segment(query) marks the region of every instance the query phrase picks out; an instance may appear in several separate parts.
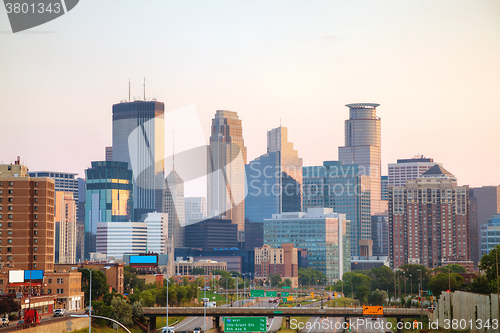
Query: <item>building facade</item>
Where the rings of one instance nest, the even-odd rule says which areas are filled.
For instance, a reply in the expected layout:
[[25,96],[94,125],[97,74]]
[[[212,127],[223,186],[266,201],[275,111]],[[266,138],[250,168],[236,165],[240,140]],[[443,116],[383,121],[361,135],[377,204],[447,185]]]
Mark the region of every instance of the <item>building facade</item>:
[[419,264],[431,269],[441,266],[445,262],[462,262],[465,267],[470,261],[469,234],[469,190],[467,186],[454,186],[455,179],[453,175],[445,177],[450,173],[437,164],[415,180],[406,180],[406,187],[389,187],[389,234],[391,267],[397,268],[405,264]]
[[198,222],[204,220],[207,216],[207,199],[204,197],[185,197],[185,218],[186,224],[190,224]]
[[221,218],[210,218],[194,224],[189,225],[185,227],[185,246],[194,248],[209,249],[211,250],[221,248],[238,248],[238,242],[237,237],[238,233],[237,226],[229,220]]
[[489,253],[493,249],[500,245],[500,214],[498,214],[493,216],[489,219],[487,224],[481,225],[481,256]]
[[372,254],[374,256],[382,256],[389,257],[389,223],[388,214],[379,214],[371,216],[371,226],[372,230],[371,235],[373,243]]
[[254,265],[255,273],[254,271],[255,276],[268,277],[275,274],[279,275],[284,279],[288,278],[292,281],[296,281],[298,276],[298,249],[292,244],[288,244],[284,243],[280,248],[273,248],[267,245],[255,249],[255,261]]
[[126,162],[129,170],[133,171],[133,208],[132,221],[138,221],[144,213],[155,212],[162,212],[163,189],[165,177],[164,162],[164,103],[155,101],[134,101],[132,102],[123,102],[113,105],[113,138],[112,153],[113,161]]
[[308,208],[307,213],[301,212],[276,214],[270,219],[264,221],[264,242],[272,247],[282,247],[283,244],[293,244],[295,247],[306,248],[308,253],[309,267],[320,271],[324,273],[329,281],[340,280],[344,273],[350,271],[350,221],[347,220],[345,214],[334,213],[332,208]]
[[350,221],[350,247],[352,256],[371,256],[372,247],[371,236],[371,209],[370,190],[371,182],[369,178],[361,173],[359,165],[353,164],[346,165],[342,162],[334,161],[325,161],[322,166],[312,166],[303,168],[303,205],[304,209],[315,208],[331,208],[336,212],[342,214],[346,214],[346,218]]
[[416,156],[410,159],[398,159],[396,163],[392,163],[388,164],[388,185],[398,187],[404,187],[407,180],[413,180],[418,178],[422,176],[422,174],[435,165],[439,163],[435,163],[432,158],[427,158],[423,156]]
[[170,172],[165,181],[165,187],[163,199],[163,212],[168,214],[168,232],[174,247],[183,247],[185,242],[184,237],[184,227],[186,226],[185,219],[185,213],[184,182],[175,170]]
[[55,192],[55,180],[44,177],[30,177],[27,172],[27,167],[20,164],[19,157],[14,164],[0,165],[0,261],[4,267],[9,267],[24,270],[52,270],[54,265],[55,237],[54,206]]
[[211,134],[209,141],[207,161],[208,170],[207,175],[207,195],[209,216],[216,216],[221,215],[232,221],[232,223],[238,226],[239,237],[239,241],[244,241],[245,207],[245,165],[247,162],[247,150],[245,146],[242,131],[242,123],[236,112],[221,110],[217,110],[215,117],[212,121]]
[[76,204],[72,192],[55,191],[55,235],[56,233],[55,242],[55,262],[60,263],[76,263],[77,226],[76,219]]
[[168,214],[164,213],[147,213],[142,217],[140,222],[147,223],[147,252],[162,254],[166,254],[167,250],[166,246],[168,237]]
[[227,271],[227,263],[223,262],[220,262],[212,260],[204,260],[194,261],[192,257],[187,260],[176,260],[174,265],[175,269],[175,275],[192,275],[192,270],[195,268],[202,268],[207,276],[209,274],[215,270],[220,270]]
[[388,176],[381,176],[381,200],[388,202]]
[[86,185],[85,242],[85,258],[90,258],[90,253],[96,252],[96,243],[97,227],[98,223],[107,222],[126,222],[132,220],[133,204],[133,196],[132,171],[128,169],[126,162],[115,162],[97,161],[92,163],[92,167],[85,170],[87,180]]
[[99,253],[105,254],[107,258],[114,257],[112,258],[122,259],[124,254],[135,254],[146,253],[146,250],[148,242],[148,227],[147,223],[141,222],[101,222],[97,224],[96,252]]
[[345,146],[339,148],[338,154],[339,160],[347,164],[358,164],[361,175],[369,176],[370,184],[371,194],[370,199],[371,213],[376,214],[384,211],[388,208],[381,199],[381,120],[376,114],[376,108],[380,104],[368,103],[346,104],[349,109],[349,119],[345,121]]
[[78,265],[56,264],[54,267],[55,270],[60,271],[67,271],[72,270],[75,266],[77,270],[84,268],[96,270],[99,270],[105,274],[107,279],[107,284],[117,292],[123,294],[124,290],[124,263],[100,262],[94,262],[86,261],[76,264]]

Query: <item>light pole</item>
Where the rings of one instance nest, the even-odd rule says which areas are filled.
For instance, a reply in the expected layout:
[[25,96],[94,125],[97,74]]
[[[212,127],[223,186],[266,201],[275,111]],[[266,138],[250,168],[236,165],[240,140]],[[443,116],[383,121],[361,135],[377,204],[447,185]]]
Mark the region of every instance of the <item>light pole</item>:
[[166,300],[166,327],[168,332],[168,327],[169,327],[168,323],[169,315],[168,311],[169,305],[169,296],[168,298],[169,290],[169,279],[167,275],[167,283]]
[[418,269],[420,270],[416,270],[420,272],[420,277],[419,290],[418,294],[419,300],[419,307],[422,308],[421,295],[421,288],[423,288],[422,283],[422,270]]
[[346,282],[349,282],[351,284],[352,298],[354,301],[353,292],[353,286],[352,282],[348,281]]
[[203,303],[204,309],[204,328],[203,333],[207,332],[206,331],[206,308],[208,304],[209,303],[205,300],[206,298],[206,293],[207,285],[206,278],[204,278],[205,282],[204,291],[204,298],[205,298]]
[[[80,269],[84,269],[89,271],[89,314],[88,316],[89,320],[89,333],[91,333],[91,318],[92,310],[91,301],[92,281],[92,273],[94,270],[100,268],[98,267],[91,269],[83,267],[80,267]],[[109,269],[112,267],[106,266],[105,265],[104,269]],[[78,267],[73,267],[70,269],[75,270],[73,269],[78,269]]]
[[226,284],[226,307],[228,303],[228,280],[226,276],[225,280]]
[[410,294],[412,294],[412,274],[409,274],[410,278]]

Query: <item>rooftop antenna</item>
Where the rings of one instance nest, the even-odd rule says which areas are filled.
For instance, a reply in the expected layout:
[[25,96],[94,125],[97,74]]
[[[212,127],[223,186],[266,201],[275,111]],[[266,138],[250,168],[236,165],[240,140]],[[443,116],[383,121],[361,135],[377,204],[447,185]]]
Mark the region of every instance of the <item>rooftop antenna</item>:
[[175,132],[173,129],[173,156],[172,154],[173,162],[173,172],[175,169]]
[[145,90],[145,81],[146,81],[144,76],[144,81],[143,85],[144,91],[144,99],[142,100],[146,101]]
[[128,91],[129,89],[128,94],[128,101],[130,102],[131,89],[130,86],[130,80],[129,78],[128,87],[129,88]]
[[280,116],[280,127],[282,127],[282,118]]

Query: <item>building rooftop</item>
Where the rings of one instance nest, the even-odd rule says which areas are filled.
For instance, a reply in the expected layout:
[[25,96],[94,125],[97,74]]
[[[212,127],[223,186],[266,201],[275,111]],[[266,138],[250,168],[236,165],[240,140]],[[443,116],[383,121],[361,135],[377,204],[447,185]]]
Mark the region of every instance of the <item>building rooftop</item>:
[[441,166],[439,165],[434,165],[434,166],[430,168],[425,172],[421,175],[425,177],[426,176],[440,175],[455,176]]
[[380,104],[372,103],[355,103],[351,104],[346,104],[345,106],[349,107],[351,109],[372,109],[377,107],[381,105]]

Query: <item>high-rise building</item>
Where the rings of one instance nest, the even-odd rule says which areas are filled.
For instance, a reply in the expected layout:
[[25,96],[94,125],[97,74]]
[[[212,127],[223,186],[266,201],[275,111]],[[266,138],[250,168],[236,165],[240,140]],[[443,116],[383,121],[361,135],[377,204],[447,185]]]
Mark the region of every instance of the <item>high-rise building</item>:
[[122,259],[124,254],[135,254],[146,253],[147,243],[148,227],[147,223],[141,222],[97,222],[96,245],[96,252],[104,254],[108,257],[112,257]]
[[388,185],[391,186],[404,187],[406,183],[406,180],[413,180],[418,178],[422,176],[422,174],[435,165],[438,165],[438,163],[434,162],[432,158],[428,158],[419,155],[414,157],[410,159],[398,159],[396,163],[392,163],[388,164]]
[[105,161],[113,161],[113,147],[105,147]]
[[471,214],[471,255],[476,267],[482,255],[481,242],[481,234],[482,226],[487,224],[489,219],[494,215],[500,214],[500,186],[482,186],[484,187],[470,188]]
[[370,196],[370,189],[371,183],[370,178],[362,173],[358,164],[346,164],[336,161],[325,161],[322,166],[311,166],[303,168],[303,209],[328,207],[341,214],[345,214],[350,223],[350,248],[352,256],[372,256]]
[[500,213],[489,218],[487,224],[481,225],[481,256],[489,253],[493,249],[500,245]]
[[210,217],[220,215],[229,219],[238,226],[239,236],[239,241],[244,241],[245,207],[245,165],[247,161],[247,150],[245,146],[242,131],[242,123],[236,112],[221,110],[217,110],[211,126],[211,135],[209,141],[207,162],[208,170],[207,183],[208,209]]
[[198,222],[204,220],[207,216],[207,201],[205,197],[185,197],[185,217],[186,225]]
[[77,177],[75,179],[76,173],[72,173],[52,171],[29,171],[28,174],[31,177],[47,177],[55,180],[55,191],[72,192],[74,201],[79,201],[79,183]]
[[386,201],[388,201],[388,176],[381,176],[381,200]]
[[222,248],[224,249],[237,248],[238,246],[237,233],[237,226],[229,220],[221,218],[211,218],[200,222],[186,226],[185,231],[185,247],[198,248],[206,250],[210,250]]
[[345,146],[339,148],[339,160],[347,164],[358,164],[360,173],[370,177],[371,200],[371,214],[376,214],[388,210],[381,198],[381,120],[376,114],[376,108],[380,104],[368,103],[346,104],[349,109],[349,119],[345,121]]
[[371,226],[372,230],[371,235],[373,243],[373,247],[372,252],[373,256],[380,256],[389,257],[389,223],[387,214],[381,214],[379,215],[373,215],[371,218]]
[[54,214],[55,180],[45,177],[29,177],[27,166],[21,165],[19,158],[14,164],[0,165],[0,238],[1,244],[0,251],[0,261],[4,267],[11,267],[22,270],[53,270],[54,260],[54,247],[55,235]]
[[469,186],[459,186],[455,185],[456,178],[440,165],[435,165],[415,180],[406,180],[406,187],[389,187],[389,234],[391,267],[397,268],[405,264],[419,264],[429,268],[435,268],[450,262],[459,263],[467,267],[471,266],[469,242]]
[[168,236],[168,213],[154,213],[148,213],[143,216],[140,221],[147,224],[147,252],[151,252],[161,254],[167,254],[166,248]]
[[281,248],[273,248],[268,245],[263,245],[263,247],[255,248],[255,261],[254,265],[255,273],[254,271],[255,276],[266,277],[277,274],[284,279],[289,278],[292,282],[291,287],[295,288],[297,287],[298,269],[298,249],[292,244],[288,244],[284,243]]
[[124,102],[113,105],[113,140],[112,153],[113,161],[127,162],[128,168],[133,171],[133,199],[134,203],[133,220],[138,221],[143,214],[156,211],[161,213],[163,200],[164,170],[164,103],[155,101],[136,101],[132,102]]
[[184,182],[175,170],[172,170],[165,180],[163,212],[168,214],[168,231],[170,242],[173,238],[173,244],[175,248],[182,247],[184,246],[185,239],[184,234],[184,227],[186,226],[185,219],[185,209],[184,186]]
[[281,126],[273,129],[267,133],[267,153],[255,159],[245,166],[245,171],[247,179],[248,190],[245,200],[245,217],[250,223],[257,222],[261,222],[265,219],[271,218],[272,214],[279,214],[283,212],[296,212],[302,210],[301,201],[302,167],[302,159],[298,157],[298,152],[293,149],[293,144],[287,141],[287,128]]
[[77,225],[76,224],[76,205],[72,192],[55,191],[55,196],[55,262],[63,264],[70,264],[76,262]]
[[246,219],[245,228],[245,243],[244,245],[246,250],[252,250],[257,247],[262,247],[264,244],[264,231],[263,222],[250,222]]
[[87,181],[86,186],[85,241],[85,258],[90,258],[90,253],[96,252],[96,246],[97,224],[103,222],[127,222],[132,220],[133,205],[132,184],[132,171],[127,168],[127,163],[123,162],[109,161],[94,161],[91,168],[85,170],[86,177]]
[[84,240],[85,238],[85,211],[86,189],[86,180],[83,178],[78,178],[78,201],[76,202],[77,208],[76,214],[77,224],[76,226],[77,230],[76,257],[76,261],[85,258],[84,252],[85,244]]
[[272,247],[280,247],[284,244],[290,243],[297,247],[306,248],[309,256],[309,267],[320,271],[324,273],[328,281],[341,279],[344,273],[350,271],[350,221],[347,220],[345,214],[340,214],[334,213],[332,208],[308,208],[307,213],[301,212],[294,212],[278,214],[274,214],[272,218],[264,220],[264,242]]

